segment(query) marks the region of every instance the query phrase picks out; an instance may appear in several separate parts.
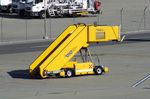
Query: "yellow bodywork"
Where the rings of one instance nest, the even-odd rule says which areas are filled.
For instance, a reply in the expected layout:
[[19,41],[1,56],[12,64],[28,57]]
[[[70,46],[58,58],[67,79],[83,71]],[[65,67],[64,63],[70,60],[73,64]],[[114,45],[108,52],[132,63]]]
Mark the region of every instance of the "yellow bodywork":
[[63,31],[57,39],[56,37],[56,40],[32,63],[31,64],[29,68],[30,75],[34,77],[34,76],[39,75],[43,78],[45,78],[48,76],[44,73],[46,72],[53,73],[61,73],[59,74],[63,76],[65,74],[60,70],[63,68],[72,68],[76,70],[75,75],[86,74],[93,74],[93,63],[89,62],[81,63],[73,62],[69,62],[72,58],[81,48],[86,47],[91,43],[98,42],[112,41],[113,40],[118,41],[120,40],[120,36],[119,32],[120,32],[119,26],[99,26],[80,24],[76,24],[78,25],[71,25]]
[[81,75],[90,74],[94,74],[93,69],[94,68],[93,63],[89,62],[85,62],[87,63],[79,63],[75,64],[75,75]]
[[89,12],[85,11],[76,13],[78,15],[85,15],[89,14]]
[[[64,68],[68,68],[76,70],[74,71],[75,73],[75,75],[81,75],[90,74],[94,74],[93,69],[94,68],[93,63],[89,62],[83,63],[72,62],[68,62],[67,64],[62,67]],[[60,72],[60,76],[65,77],[65,73],[66,72],[62,71]]]
[[88,29],[89,30],[88,33],[88,40],[89,44],[91,42],[102,42],[115,40],[118,41],[120,40],[120,27],[118,26],[89,26]]

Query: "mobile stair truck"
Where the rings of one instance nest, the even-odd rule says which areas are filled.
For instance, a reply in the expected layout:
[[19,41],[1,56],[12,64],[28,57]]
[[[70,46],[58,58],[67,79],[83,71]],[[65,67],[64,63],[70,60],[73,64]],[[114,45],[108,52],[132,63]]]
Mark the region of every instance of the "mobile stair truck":
[[[92,60],[91,55],[89,51],[88,46],[92,43],[96,43],[110,41],[120,41],[120,27],[118,26],[104,26],[94,25],[78,24],[74,24],[76,25],[71,25],[62,32],[56,39],[37,59],[33,61],[29,67],[29,72],[32,77],[40,76],[41,78],[45,78],[49,77],[53,75],[58,75],[62,77],[70,77],[74,76],[79,75],[93,74],[100,75],[108,71],[108,68],[104,66],[99,65],[95,65]],[[82,63],[78,63],[75,59],[75,61],[70,60],[80,51],[83,61]]]

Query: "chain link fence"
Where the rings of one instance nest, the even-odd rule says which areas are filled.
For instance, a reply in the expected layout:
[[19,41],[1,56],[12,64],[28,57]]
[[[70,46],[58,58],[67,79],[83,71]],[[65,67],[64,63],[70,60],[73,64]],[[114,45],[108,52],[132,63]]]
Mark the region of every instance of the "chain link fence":
[[148,8],[147,7],[146,5],[145,8],[138,10],[132,10],[134,9],[130,10],[127,10],[122,8],[120,11],[120,17],[122,28],[122,32],[138,31],[143,30],[150,30],[150,12]]
[[18,41],[27,40],[39,39],[43,39],[43,37],[47,36],[50,38],[55,38],[67,27],[72,24],[83,23],[88,24],[92,24],[95,22],[100,25],[121,25],[121,31],[124,33],[128,32],[133,31],[150,30],[150,11],[148,7],[146,5],[145,8],[141,9],[133,9],[131,10],[124,8],[119,9],[112,12],[111,11],[106,13],[104,12],[101,14],[94,16],[84,17],[64,18],[57,18],[37,19],[27,19],[13,18],[2,16],[0,18],[0,42]]

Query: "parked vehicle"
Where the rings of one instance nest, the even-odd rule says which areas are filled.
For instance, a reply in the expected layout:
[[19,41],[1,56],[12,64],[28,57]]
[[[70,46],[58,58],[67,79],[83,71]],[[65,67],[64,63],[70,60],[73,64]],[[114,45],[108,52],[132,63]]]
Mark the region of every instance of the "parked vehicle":
[[13,12],[18,13],[18,15],[23,16],[25,16],[25,6],[26,0],[13,0],[12,5]]
[[0,11],[3,12],[12,12],[12,0],[0,0]]
[[60,16],[58,17],[69,16],[73,16],[92,14],[96,14],[100,12],[100,8],[101,4],[98,0],[26,0],[25,9],[27,15],[30,16],[34,17],[35,16],[39,16],[41,18],[45,18],[46,16],[49,17],[53,17]]
[[[29,68],[29,72],[32,78],[33,77],[38,77],[45,78],[53,76],[67,77],[69,78],[75,76],[81,75],[85,75],[92,74],[101,75],[108,72],[109,70],[107,66],[104,66],[100,64],[100,60],[98,58],[98,65],[92,57],[90,50],[88,48],[91,43],[96,43],[112,41],[120,41],[120,26],[105,26],[92,24],[88,25],[84,24],[79,23],[81,24],[76,24],[68,26],[55,40],[55,41],[48,46],[43,53],[36,58],[30,65]],[[79,61],[75,59],[74,61],[73,57],[78,53],[79,56],[81,56],[81,60]]]

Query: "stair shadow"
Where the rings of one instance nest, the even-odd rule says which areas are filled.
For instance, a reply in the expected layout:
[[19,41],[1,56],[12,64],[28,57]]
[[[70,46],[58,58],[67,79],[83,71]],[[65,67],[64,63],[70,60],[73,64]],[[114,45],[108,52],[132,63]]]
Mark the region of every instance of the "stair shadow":
[[12,78],[25,79],[31,79],[30,75],[29,74],[29,70],[12,70],[14,71],[7,72]]
[[[33,78],[29,75],[29,70],[27,69],[25,70],[13,70],[9,72],[7,72],[12,78],[17,79],[28,79],[33,80],[31,79],[38,80],[42,80],[40,76],[37,76]],[[52,76],[50,77],[47,78],[49,79],[68,79],[66,77]],[[81,76],[76,76],[72,77],[72,78],[84,76],[91,76],[89,75],[79,75]],[[69,79],[70,79],[70,78],[69,77]]]
[[[27,69],[25,70],[13,70],[9,72],[7,72],[12,78],[19,79],[35,79],[33,80],[37,79],[35,80],[41,80],[41,77],[39,76],[31,77],[29,73],[29,70]],[[51,76],[53,77],[47,77],[50,79],[57,79],[62,77]]]

